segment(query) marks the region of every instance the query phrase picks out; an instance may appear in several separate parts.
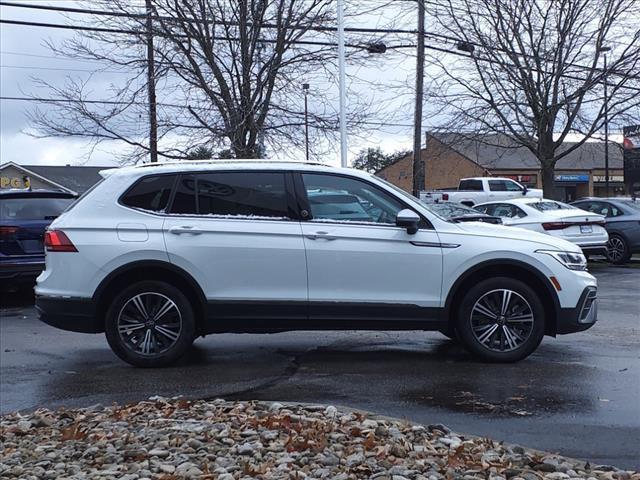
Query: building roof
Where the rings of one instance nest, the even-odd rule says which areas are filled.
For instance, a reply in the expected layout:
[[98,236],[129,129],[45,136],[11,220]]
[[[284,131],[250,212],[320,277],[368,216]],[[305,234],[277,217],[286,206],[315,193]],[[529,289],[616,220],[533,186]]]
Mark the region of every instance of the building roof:
[[[439,133],[430,135],[486,169],[539,169],[540,165],[534,154],[524,147],[519,147],[505,135],[486,135],[482,137],[459,133]],[[558,161],[555,169],[584,170],[589,170],[605,167],[604,141],[588,141]],[[609,142],[609,168],[623,169],[623,152],[617,143]],[[568,149],[576,143],[566,142],[560,147],[560,151]]]
[[79,194],[81,194],[87,190],[101,179],[99,172],[104,169],[113,167],[97,166],[74,166],[30,165],[15,165],[36,174]]

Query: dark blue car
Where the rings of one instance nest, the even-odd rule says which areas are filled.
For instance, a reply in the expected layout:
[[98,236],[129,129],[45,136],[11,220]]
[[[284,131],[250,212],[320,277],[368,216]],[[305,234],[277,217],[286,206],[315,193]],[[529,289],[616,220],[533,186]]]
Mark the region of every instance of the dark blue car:
[[74,195],[63,192],[40,190],[9,190],[0,192],[0,281],[4,287],[16,288],[34,281],[44,267],[44,252],[43,239],[44,233],[49,224],[67,208],[75,199]]

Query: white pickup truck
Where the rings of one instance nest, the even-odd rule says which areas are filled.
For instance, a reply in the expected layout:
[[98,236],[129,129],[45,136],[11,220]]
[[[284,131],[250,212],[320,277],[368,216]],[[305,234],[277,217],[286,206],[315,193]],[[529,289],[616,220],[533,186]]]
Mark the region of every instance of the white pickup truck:
[[461,179],[457,190],[444,190],[424,191],[420,193],[420,199],[425,202],[430,203],[445,201],[456,202],[465,205],[470,206],[489,201],[504,200],[521,197],[527,197],[542,198],[542,190],[538,189],[530,189],[511,179],[499,177],[476,177]]

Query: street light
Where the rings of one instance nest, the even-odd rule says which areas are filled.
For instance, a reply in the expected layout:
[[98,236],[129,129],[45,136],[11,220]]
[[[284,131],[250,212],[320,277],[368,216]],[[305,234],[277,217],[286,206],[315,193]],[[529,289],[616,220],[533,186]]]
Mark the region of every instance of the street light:
[[609,167],[608,136],[608,77],[607,54],[611,49],[610,47],[603,46],[599,48],[599,52],[604,54],[604,73],[603,77],[604,87],[604,110],[605,146],[605,197],[609,197]]
[[304,92],[304,108],[305,130],[305,141],[306,157],[306,161],[309,162],[309,136],[308,113],[308,91],[310,86],[309,83],[303,83],[302,87]]

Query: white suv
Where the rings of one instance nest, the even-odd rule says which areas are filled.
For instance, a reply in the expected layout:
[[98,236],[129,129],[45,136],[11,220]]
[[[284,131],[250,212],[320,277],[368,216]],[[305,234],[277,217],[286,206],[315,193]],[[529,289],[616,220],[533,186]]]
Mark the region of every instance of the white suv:
[[375,176],[359,171],[311,164],[217,161],[151,165],[103,171],[104,180],[52,223],[46,235],[46,270],[37,278],[36,305],[44,322],[66,330],[105,334],[112,349],[122,359],[137,366],[161,366],[175,361],[184,354],[197,336],[220,332],[274,332],[290,330],[438,330],[459,340],[482,360],[511,362],[524,358],[534,351],[544,336],[587,330],[596,321],[596,279],[586,271],[586,261],[578,246],[551,236],[513,228],[477,223],[449,223],[418,200]]

